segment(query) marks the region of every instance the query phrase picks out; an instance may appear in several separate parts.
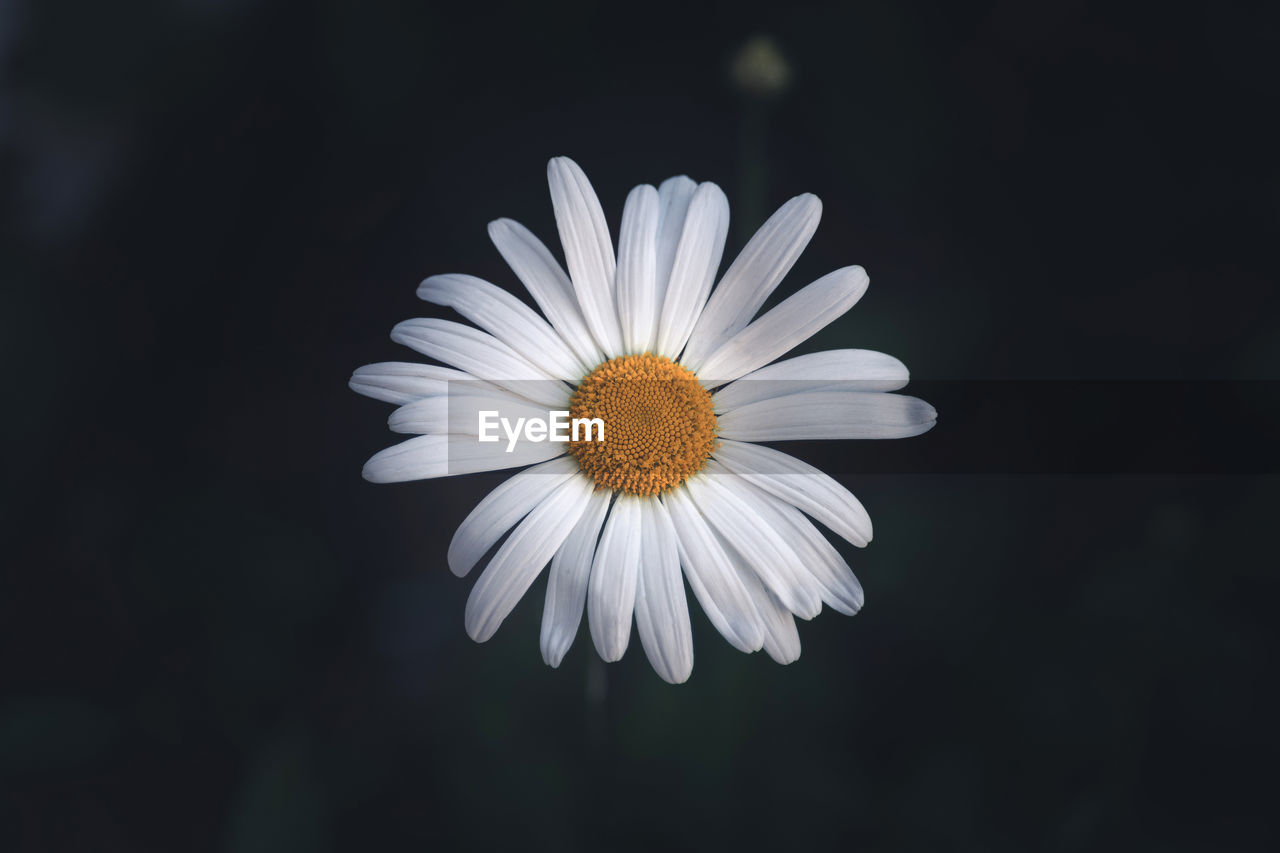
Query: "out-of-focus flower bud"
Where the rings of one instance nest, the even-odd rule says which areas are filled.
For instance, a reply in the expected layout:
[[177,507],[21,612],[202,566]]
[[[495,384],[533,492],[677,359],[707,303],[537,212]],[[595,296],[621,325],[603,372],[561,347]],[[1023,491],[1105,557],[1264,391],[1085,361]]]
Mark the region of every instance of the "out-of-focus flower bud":
[[764,99],[770,99],[783,93],[789,87],[793,74],[792,68],[773,39],[766,35],[757,35],[747,40],[735,55],[730,68],[730,76],[735,87],[748,96]]

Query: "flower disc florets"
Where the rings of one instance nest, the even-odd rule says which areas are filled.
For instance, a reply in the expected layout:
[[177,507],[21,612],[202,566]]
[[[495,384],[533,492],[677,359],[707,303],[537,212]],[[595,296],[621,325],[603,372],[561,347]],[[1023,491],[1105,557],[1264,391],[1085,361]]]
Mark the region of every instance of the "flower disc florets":
[[716,419],[710,394],[689,370],[662,356],[646,354],[617,357],[601,364],[581,381],[570,401],[570,418],[600,419],[604,423],[603,440],[588,440],[584,437],[569,445],[582,470],[600,486],[634,495],[651,496],[677,486],[702,468],[716,447]]

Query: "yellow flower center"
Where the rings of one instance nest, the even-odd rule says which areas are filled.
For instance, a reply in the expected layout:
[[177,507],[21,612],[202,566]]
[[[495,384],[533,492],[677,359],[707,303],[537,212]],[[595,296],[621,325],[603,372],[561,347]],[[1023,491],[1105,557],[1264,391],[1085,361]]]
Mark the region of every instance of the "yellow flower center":
[[697,380],[692,372],[664,357],[648,354],[617,357],[601,364],[583,379],[570,399],[570,418],[598,418],[604,423],[603,440],[573,440],[569,447],[582,469],[600,486],[634,495],[651,496],[677,486],[702,467],[716,447],[716,419],[710,394]]

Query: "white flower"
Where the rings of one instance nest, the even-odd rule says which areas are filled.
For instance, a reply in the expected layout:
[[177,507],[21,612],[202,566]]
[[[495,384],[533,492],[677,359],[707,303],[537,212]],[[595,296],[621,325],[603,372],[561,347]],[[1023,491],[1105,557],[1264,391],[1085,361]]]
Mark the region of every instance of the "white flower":
[[[932,428],[936,412],[919,399],[888,393],[907,384],[908,370],[895,357],[864,350],[825,351],[771,363],[854,306],[869,284],[861,266],[828,273],[756,319],[755,315],[800,255],[817,227],[822,204],[808,193],[787,201],[757,232],[712,290],[728,229],[729,207],[719,186],[679,177],[633,189],[625,202],[616,257],[601,205],[581,168],[565,157],[548,163],[550,191],[569,275],[535,236],[513,220],[493,221],[488,234],[545,316],[493,284],[463,274],[428,277],[417,292],[426,301],[453,308],[476,326],[439,319],[408,320],[394,327],[392,339],[448,366],[386,362],[357,369],[350,382],[354,391],[401,405],[389,419],[392,430],[419,435],[371,457],[364,478],[380,484],[531,465],[488,494],[456,530],[447,557],[454,574],[465,575],[509,532],[471,591],[465,614],[466,631],[479,643],[490,638],[547,564],[551,563],[540,635],[544,660],[557,667],[576,635],[585,605],[594,646],[606,661],[619,660],[628,646],[633,615],[647,656],[660,677],[675,684],[688,679],[694,658],[683,576],[710,620],[731,645],[748,653],[762,648],[780,664],[797,660],[801,646],[793,617],[813,618],[824,604],[850,616],[863,606],[863,590],[846,562],[810,518],[860,548],[872,538],[871,520],[857,499],[834,479],[795,457],[751,442],[802,439],[907,437]],[[487,409],[520,418],[559,410],[604,421],[605,441],[541,442],[528,433],[497,442],[480,442],[476,414]]]

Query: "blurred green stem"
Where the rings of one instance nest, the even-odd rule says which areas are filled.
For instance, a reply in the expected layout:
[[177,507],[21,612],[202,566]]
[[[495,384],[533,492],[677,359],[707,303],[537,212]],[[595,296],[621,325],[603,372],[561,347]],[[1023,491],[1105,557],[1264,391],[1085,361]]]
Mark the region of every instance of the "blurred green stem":
[[585,684],[585,695],[587,707],[588,731],[590,741],[594,744],[603,743],[605,724],[605,702],[607,695],[607,664],[595,654],[591,654],[587,664]]
[[736,219],[736,233],[739,247],[744,245],[763,221],[768,183],[767,156],[767,133],[769,105],[759,98],[745,97],[741,99],[742,108],[740,123],[740,194],[739,206],[741,213]]

